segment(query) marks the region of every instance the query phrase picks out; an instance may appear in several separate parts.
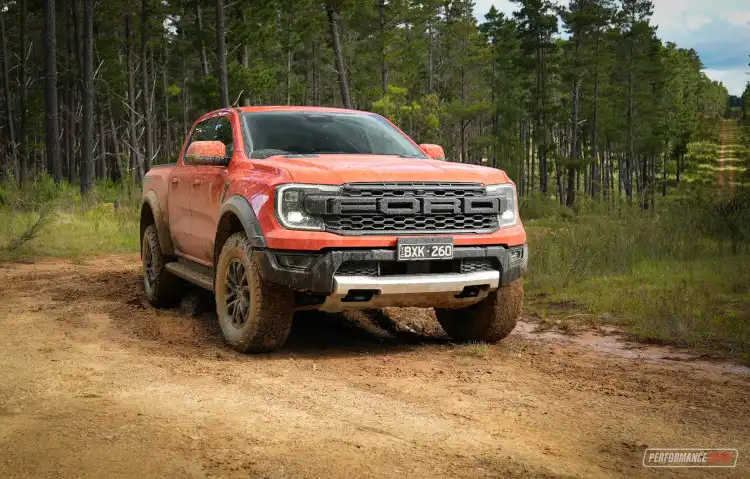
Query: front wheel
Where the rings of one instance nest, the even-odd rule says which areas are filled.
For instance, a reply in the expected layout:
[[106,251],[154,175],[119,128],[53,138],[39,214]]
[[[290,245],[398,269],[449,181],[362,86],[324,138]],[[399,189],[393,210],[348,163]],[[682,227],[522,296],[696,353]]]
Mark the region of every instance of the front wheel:
[[476,305],[467,308],[457,309],[435,309],[436,316],[443,329],[453,339],[459,341],[477,341],[495,343],[507,337],[515,327],[518,319],[522,312],[524,291],[523,286],[523,280],[519,279],[511,284],[501,287]]
[[294,297],[291,289],[270,283],[262,280],[257,263],[252,253],[252,249],[244,233],[236,233],[229,238],[224,245],[220,254],[216,271],[215,294],[218,318],[222,332],[229,345],[239,352],[267,352],[275,350],[283,346],[291,329],[293,314]]

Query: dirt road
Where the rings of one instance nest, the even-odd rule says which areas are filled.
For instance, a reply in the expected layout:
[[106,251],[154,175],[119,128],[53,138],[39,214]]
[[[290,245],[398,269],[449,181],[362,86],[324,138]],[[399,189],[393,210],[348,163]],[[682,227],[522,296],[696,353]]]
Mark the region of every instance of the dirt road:
[[402,332],[389,339],[373,325],[358,328],[331,317],[297,319],[288,347],[272,355],[243,356],[224,348],[211,314],[192,316],[176,311],[155,311],[145,305],[140,291],[138,259],[132,256],[107,256],[82,264],[63,262],[0,265],[0,326],[0,477],[448,477],[619,477],[675,475],[680,471],[644,470],[641,465],[644,447],[732,447],[740,449],[740,468],[711,474],[720,477],[750,476],[750,375],[747,369],[696,361],[663,360],[663,350],[630,350],[610,338],[567,341],[555,335],[532,333],[533,325],[524,324],[510,338],[496,346],[449,344],[430,317],[403,310],[393,314]]
[[734,194],[736,169],[738,166],[738,159],[733,157],[735,150],[739,145],[737,143],[737,138],[739,126],[735,120],[723,120],[721,130],[721,145],[719,153],[718,185],[721,194],[728,194],[731,198]]

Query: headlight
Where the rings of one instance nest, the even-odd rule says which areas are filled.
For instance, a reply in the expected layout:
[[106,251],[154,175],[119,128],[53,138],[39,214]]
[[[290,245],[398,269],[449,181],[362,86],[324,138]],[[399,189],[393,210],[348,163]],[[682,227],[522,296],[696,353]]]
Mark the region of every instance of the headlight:
[[508,184],[494,185],[488,185],[486,189],[488,196],[498,196],[505,199],[502,205],[503,210],[499,214],[499,221],[500,227],[508,227],[517,225],[518,221],[517,195],[515,186],[509,183]]
[[324,230],[324,223],[321,217],[311,215],[305,210],[304,202],[306,195],[335,192],[341,191],[339,187],[319,185],[287,184],[279,186],[276,190],[276,195],[275,204],[277,217],[281,225],[288,229],[305,230]]

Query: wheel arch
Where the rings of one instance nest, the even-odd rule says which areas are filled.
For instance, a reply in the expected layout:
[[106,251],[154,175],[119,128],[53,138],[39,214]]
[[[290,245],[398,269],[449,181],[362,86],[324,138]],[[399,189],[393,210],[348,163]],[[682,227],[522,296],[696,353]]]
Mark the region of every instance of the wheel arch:
[[215,268],[218,263],[218,258],[225,243],[232,234],[239,232],[244,232],[248,239],[249,244],[254,248],[266,248],[266,242],[256,215],[252,207],[246,199],[239,195],[234,195],[228,199],[221,208],[214,246],[214,262]]
[[171,238],[169,227],[164,218],[164,215],[155,192],[151,191],[144,196],[141,207],[140,218],[140,244],[142,245],[145,231],[148,226],[155,225],[162,253],[170,256],[174,254],[174,247]]

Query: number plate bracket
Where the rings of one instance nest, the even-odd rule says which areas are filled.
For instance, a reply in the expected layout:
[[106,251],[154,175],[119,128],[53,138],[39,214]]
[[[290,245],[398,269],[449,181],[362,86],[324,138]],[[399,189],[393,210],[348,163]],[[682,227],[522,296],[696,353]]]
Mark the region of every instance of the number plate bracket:
[[414,261],[437,260],[449,260],[453,259],[453,250],[454,242],[452,237],[433,237],[429,238],[399,238],[397,243],[398,255],[398,261]]

